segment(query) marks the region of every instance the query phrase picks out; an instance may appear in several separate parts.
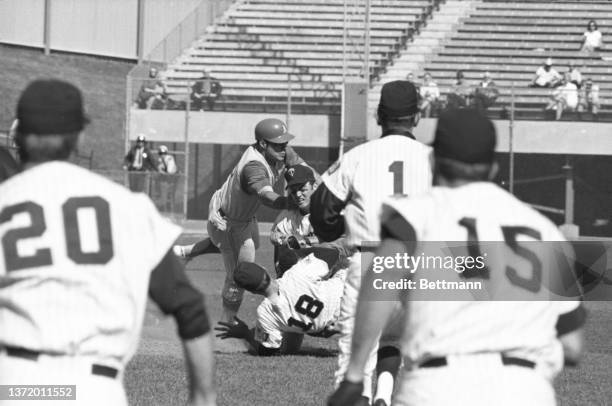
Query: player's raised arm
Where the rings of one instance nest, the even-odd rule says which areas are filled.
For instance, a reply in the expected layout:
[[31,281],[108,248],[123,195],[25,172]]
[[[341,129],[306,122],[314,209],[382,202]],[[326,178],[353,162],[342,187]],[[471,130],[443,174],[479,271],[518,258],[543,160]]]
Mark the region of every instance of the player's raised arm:
[[178,328],[178,333],[182,341],[185,352],[187,369],[189,379],[190,405],[205,406],[215,405],[214,370],[214,361],[211,331],[204,303],[203,295],[191,285],[185,274],[183,266],[170,249],[158,266],[152,271],[149,289],[149,295],[158,305],[165,314],[172,314],[176,321]]

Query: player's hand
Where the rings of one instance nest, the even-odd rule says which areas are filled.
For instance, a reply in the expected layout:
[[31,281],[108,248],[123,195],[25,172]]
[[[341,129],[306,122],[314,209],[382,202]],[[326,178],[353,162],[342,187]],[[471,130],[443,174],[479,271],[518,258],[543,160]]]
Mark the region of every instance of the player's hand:
[[356,383],[351,382],[344,380],[332,395],[328,399],[327,406],[352,406],[357,403],[361,396],[364,386],[362,382]]
[[225,231],[227,228],[227,220],[222,216],[221,215],[218,210],[214,210],[216,211],[211,212],[209,216],[209,220],[217,229],[221,231]]
[[237,338],[242,339],[248,337],[249,329],[246,323],[238,318],[239,317],[234,317],[234,322],[228,322],[218,321],[218,327],[215,327],[215,331],[221,332],[215,336],[222,339],[233,338]]
[[287,248],[288,247],[294,249],[300,249],[301,247],[301,245],[298,239],[294,236],[289,236],[286,241]]

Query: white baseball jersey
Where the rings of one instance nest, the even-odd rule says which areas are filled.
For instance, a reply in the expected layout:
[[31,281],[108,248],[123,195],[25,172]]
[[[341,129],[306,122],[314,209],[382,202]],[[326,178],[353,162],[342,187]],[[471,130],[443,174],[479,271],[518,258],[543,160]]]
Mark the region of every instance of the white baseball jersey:
[[0,346],[11,346],[60,355],[87,356],[109,361],[110,365],[120,367],[126,364],[136,348],[144,314],[151,272],[158,264],[181,232],[180,228],[161,217],[147,196],[133,193],[105,178],[66,162],[52,162],[38,165],[9,179],[0,185]]
[[282,334],[286,332],[305,333],[317,333],[334,323],[337,317],[344,283],[345,271],[338,271],[331,279],[323,280],[329,273],[327,263],[310,254],[291,268],[278,280],[279,288],[278,296],[271,299],[265,298],[257,309],[257,321],[255,329],[255,339],[268,348],[280,348],[282,344]]
[[379,217],[381,204],[386,197],[393,195],[416,196],[430,189],[432,181],[431,165],[430,160],[431,148],[407,136],[389,135],[355,147],[347,153],[321,177],[329,191],[342,201],[348,201],[344,214],[348,245],[359,246],[365,242],[380,241]]
[[[566,241],[552,222],[499,187],[489,182],[474,182],[458,188],[434,187],[430,194],[413,199],[389,199],[383,204],[382,223],[389,222],[398,225],[398,215],[409,223],[416,234],[417,241],[442,242],[447,241],[498,242],[493,246],[513,254],[504,256],[503,263],[485,260],[491,283],[506,292],[516,291],[522,297],[533,294],[524,289],[534,283],[539,287],[540,281],[555,274],[557,268],[540,256],[540,252],[532,253],[540,259],[542,278],[536,277],[536,266],[522,250],[530,250],[528,241]],[[555,326],[559,315],[579,307],[578,301],[554,302],[541,300],[523,301],[452,301],[418,300],[419,291],[406,291],[407,320],[402,341],[403,351],[408,363],[419,363],[428,358],[459,354],[498,352],[544,364],[552,375],[562,367],[562,352],[556,337]],[[427,275],[427,271],[416,272],[414,280]],[[514,268],[516,273],[512,279],[508,274],[508,267]],[[459,274],[450,271],[449,276],[459,278]],[[426,246],[421,244],[416,253]]]
[[283,210],[277,218],[271,232],[270,238],[273,243],[278,242],[281,238],[286,238],[291,236],[304,237],[315,235],[310,220],[310,214],[303,215],[298,209],[293,209],[291,210]]

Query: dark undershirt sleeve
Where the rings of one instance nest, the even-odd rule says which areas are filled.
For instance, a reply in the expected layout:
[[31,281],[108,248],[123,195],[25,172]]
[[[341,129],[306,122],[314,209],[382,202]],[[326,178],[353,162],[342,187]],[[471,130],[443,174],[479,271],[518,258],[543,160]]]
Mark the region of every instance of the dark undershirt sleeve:
[[149,296],[159,307],[164,314],[172,314],[178,325],[179,336],[183,339],[192,339],[202,336],[210,331],[210,326],[204,303],[203,295],[190,283],[184,271],[184,266],[170,249],[151,274],[149,289]]
[[385,205],[383,209],[384,213],[382,217],[381,226],[381,236],[380,234],[381,241],[385,239],[394,239],[404,243],[409,254],[413,254],[416,248],[417,235],[415,230],[411,223],[409,222],[400,214],[394,209]]
[[584,326],[586,319],[586,310],[581,302],[579,307],[567,313],[560,315],[557,321],[556,326],[557,336],[559,337],[572,332]]
[[329,242],[338,239],[343,235],[345,230],[344,217],[340,214],[346,205],[346,203],[339,199],[326,187],[325,183],[321,183],[311,196],[311,200],[310,221],[316,236],[323,241]]
[[262,356],[271,356],[280,354],[280,348],[268,348],[261,344],[259,344],[256,351],[257,351],[257,355]]
[[241,175],[240,183],[242,190],[249,194],[258,194],[261,189],[266,186],[272,186],[266,169],[262,163],[255,161],[251,161],[244,166]]

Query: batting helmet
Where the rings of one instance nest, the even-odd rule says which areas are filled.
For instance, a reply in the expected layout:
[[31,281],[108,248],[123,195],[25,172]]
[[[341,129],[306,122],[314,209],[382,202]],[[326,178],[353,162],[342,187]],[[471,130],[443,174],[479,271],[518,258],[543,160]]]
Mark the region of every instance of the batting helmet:
[[268,142],[281,144],[286,143],[296,137],[289,133],[286,125],[283,121],[272,118],[261,120],[255,127],[255,136],[256,140],[264,140]]

